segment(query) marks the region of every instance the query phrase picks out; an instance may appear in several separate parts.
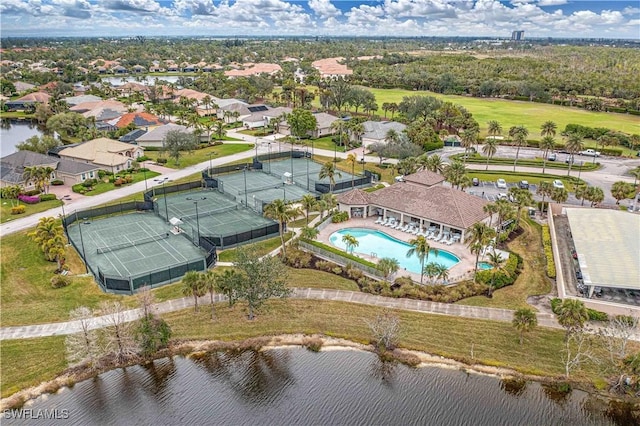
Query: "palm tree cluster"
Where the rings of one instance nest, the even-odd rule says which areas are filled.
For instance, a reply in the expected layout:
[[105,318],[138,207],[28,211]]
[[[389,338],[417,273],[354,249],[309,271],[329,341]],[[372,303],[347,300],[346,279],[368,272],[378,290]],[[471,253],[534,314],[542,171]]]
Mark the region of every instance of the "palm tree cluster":
[[27,234],[36,242],[43,253],[47,261],[56,262],[58,271],[61,271],[64,263],[65,255],[65,244],[66,242],[62,225],[54,217],[44,217],[39,220],[36,230]]
[[54,171],[53,167],[45,166],[34,166],[30,167],[24,167],[23,177],[27,186],[33,183],[36,190],[42,192],[48,189],[50,183],[51,177]]

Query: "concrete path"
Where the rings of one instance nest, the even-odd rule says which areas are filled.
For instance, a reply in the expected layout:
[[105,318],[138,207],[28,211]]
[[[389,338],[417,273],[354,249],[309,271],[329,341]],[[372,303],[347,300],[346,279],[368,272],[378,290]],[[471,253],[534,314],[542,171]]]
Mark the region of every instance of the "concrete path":
[[[487,308],[405,299],[383,297],[360,292],[309,288],[294,288],[291,298],[296,299],[322,300],[339,301],[425,313],[477,319],[511,322],[514,311],[506,309]],[[80,320],[56,323],[0,328],[0,340],[7,340],[33,338],[72,334],[78,332],[82,329]],[[194,306],[194,298],[182,298],[162,302],[155,305],[155,311],[160,314],[186,309]],[[538,313],[538,322],[542,327],[561,328],[552,314],[544,313]],[[109,315],[88,319],[89,329],[96,329],[109,326],[111,322]],[[141,315],[141,311],[136,309],[126,311],[122,314],[125,321],[129,322],[138,319]],[[209,304],[210,297],[206,295],[199,299],[199,304],[204,305]],[[216,294],[214,300],[218,302],[223,302],[228,299],[220,294]]]

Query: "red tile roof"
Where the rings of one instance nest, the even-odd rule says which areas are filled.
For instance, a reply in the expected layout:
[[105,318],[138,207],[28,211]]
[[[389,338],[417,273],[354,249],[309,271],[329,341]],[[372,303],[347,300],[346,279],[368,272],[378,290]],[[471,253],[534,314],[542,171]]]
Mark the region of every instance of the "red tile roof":
[[152,114],[144,112],[135,112],[122,115],[116,122],[112,124],[119,128],[127,127],[130,123],[134,123],[137,127],[144,126],[156,126],[164,124],[158,117]]

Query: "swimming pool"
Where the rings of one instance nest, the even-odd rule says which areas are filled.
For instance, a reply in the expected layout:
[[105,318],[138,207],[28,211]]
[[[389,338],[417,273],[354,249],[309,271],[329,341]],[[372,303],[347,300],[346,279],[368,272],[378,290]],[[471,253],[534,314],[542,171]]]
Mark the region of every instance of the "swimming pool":
[[[330,243],[341,249],[346,251],[346,244],[342,241],[342,237],[347,234],[354,236],[360,244],[354,248],[354,252],[377,257],[378,258],[394,258],[398,260],[400,266],[400,270],[404,269],[419,274],[421,273],[421,264],[419,259],[415,254],[407,259],[406,252],[413,247],[405,242],[396,239],[384,233],[377,230],[362,228],[346,228],[335,232],[329,237]],[[434,262],[441,264],[449,269],[461,261],[456,256],[449,252],[444,250],[439,250],[437,257],[432,249],[426,263]]]
[[478,269],[481,270],[488,270],[493,268],[490,263],[484,262],[479,262],[478,265]]

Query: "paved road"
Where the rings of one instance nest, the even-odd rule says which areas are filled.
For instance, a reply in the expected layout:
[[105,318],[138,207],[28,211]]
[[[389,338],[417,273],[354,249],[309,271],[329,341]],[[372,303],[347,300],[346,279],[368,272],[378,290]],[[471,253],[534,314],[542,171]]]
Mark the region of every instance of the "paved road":
[[[339,301],[425,313],[477,319],[511,322],[514,310],[478,307],[405,299],[383,297],[360,292],[337,290],[328,290],[309,288],[294,288],[291,298],[298,299],[323,300]],[[56,323],[0,328],[0,340],[6,340],[34,338],[77,333],[82,329],[80,320]],[[160,314],[186,309],[194,306],[194,299],[190,297],[161,302],[155,305],[155,311]],[[544,313],[538,313],[538,322],[542,327],[561,328],[552,314]],[[109,326],[111,322],[109,316],[93,317],[89,322],[89,329],[96,329]],[[141,312],[138,308],[124,312],[123,317],[126,322],[134,321],[141,316]],[[220,294],[215,294],[215,302],[226,302],[226,297]],[[208,295],[199,299],[199,304],[206,305],[210,300]]]

